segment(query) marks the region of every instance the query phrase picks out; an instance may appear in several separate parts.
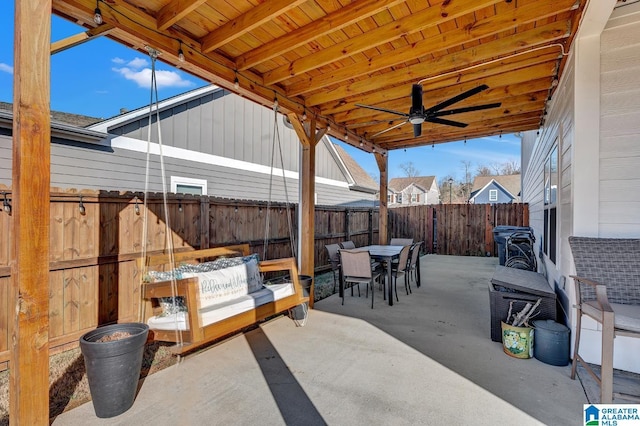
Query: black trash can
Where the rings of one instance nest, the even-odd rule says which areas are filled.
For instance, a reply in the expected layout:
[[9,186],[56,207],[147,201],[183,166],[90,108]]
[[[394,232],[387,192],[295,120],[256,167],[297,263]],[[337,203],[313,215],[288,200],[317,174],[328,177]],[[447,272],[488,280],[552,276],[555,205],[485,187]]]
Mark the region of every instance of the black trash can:
[[497,248],[499,260],[499,264],[502,266],[505,266],[506,258],[506,241],[512,234],[521,232],[530,234],[531,239],[535,240],[533,228],[529,227],[523,227],[503,225],[495,226],[493,230],[494,240],[498,246]]
[[[291,309],[291,314],[293,319],[301,321],[305,319],[307,315],[308,309],[308,305],[306,302]],[[305,275],[299,275],[298,278],[300,283],[305,297],[310,297],[310,289],[313,281],[313,277]]]
[[84,360],[92,401],[96,415],[100,418],[109,418],[122,414],[133,405],[139,381],[145,345],[149,330],[148,325],[141,323],[124,323],[105,326],[84,334],[80,339],[80,345]]

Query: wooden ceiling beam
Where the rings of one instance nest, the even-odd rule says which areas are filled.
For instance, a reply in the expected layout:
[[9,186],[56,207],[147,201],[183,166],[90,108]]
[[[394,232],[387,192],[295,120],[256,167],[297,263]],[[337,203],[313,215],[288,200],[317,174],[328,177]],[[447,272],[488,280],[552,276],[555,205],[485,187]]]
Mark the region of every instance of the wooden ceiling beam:
[[[541,47],[567,37],[567,22],[555,22],[524,32],[483,44],[477,47],[454,53],[429,62],[420,63],[395,71],[389,72],[341,86],[334,90],[318,92],[306,98],[306,105],[314,106],[359,94],[378,91],[394,84],[405,84],[409,81],[417,83],[421,80],[447,73],[462,74],[464,70],[456,71],[456,69],[467,68],[476,64],[481,67],[483,62],[506,56],[507,57],[515,52],[525,52],[529,49]],[[548,46],[558,51],[559,47]]]
[[236,65],[238,70],[245,70],[295,49],[313,40],[342,29],[347,26],[378,13],[405,1],[406,0],[397,0],[382,2],[375,0],[358,0],[336,11],[260,46],[236,58]]
[[112,25],[104,24],[96,27],[55,42],[51,43],[51,55],[55,54],[84,43],[95,37],[108,34],[115,29]]
[[205,36],[201,40],[203,52],[210,52],[242,36],[252,30],[298,6],[308,0],[267,0],[255,7],[250,8],[249,10],[238,17],[226,23],[219,28]]
[[448,53],[436,55],[436,53],[445,51],[479,39],[506,31],[531,22],[538,21],[558,13],[560,7],[562,11],[569,10],[576,0],[547,0],[541,4],[537,2],[526,4],[517,8],[511,8],[508,12],[476,21],[466,26],[463,31],[456,27],[449,31],[426,38],[419,42],[395,49],[392,54],[382,53],[367,60],[300,81],[286,87],[288,95],[295,96],[314,91],[351,79],[366,75],[406,62],[408,58],[420,58],[427,55],[444,56]]
[[281,82],[289,78],[340,60],[366,50],[423,30],[436,27],[442,23],[457,17],[494,4],[502,0],[462,0],[453,2],[444,2],[438,7],[429,7],[399,20],[394,21],[330,47],[303,57],[264,74],[265,84],[273,84]]
[[163,7],[162,8],[157,15],[157,28],[162,31],[167,29],[197,9],[200,5],[204,4],[207,0],[172,0]]

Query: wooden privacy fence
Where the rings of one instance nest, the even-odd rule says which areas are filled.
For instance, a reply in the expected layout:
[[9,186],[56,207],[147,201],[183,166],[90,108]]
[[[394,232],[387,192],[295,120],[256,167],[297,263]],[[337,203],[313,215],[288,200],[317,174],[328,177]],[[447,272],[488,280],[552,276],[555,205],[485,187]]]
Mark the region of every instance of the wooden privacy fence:
[[[55,191],[51,192],[50,215],[50,272],[49,285],[50,349],[56,352],[75,345],[82,334],[102,324],[138,320],[141,313],[140,280],[135,260],[143,254],[142,233],[147,212],[147,251],[152,252],[164,251],[166,232],[162,194],[148,195],[145,210],[143,194],[96,191]],[[248,242],[253,252],[266,259],[292,256],[290,234],[297,235],[297,211],[294,205],[249,201],[239,201],[202,196],[171,194],[168,199],[168,212],[171,237],[175,250],[186,250]],[[315,263],[321,269],[329,263],[323,246],[350,239],[360,246],[377,242],[378,211],[370,208],[317,207],[315,214]],[[0,213],[0,277],[0,369],[6,368],[9,357],[9,342],[14,311],[11,278],[12,221],[16,219],[14,211],[10,214],[3,209]],[[6,194],[11,204],[11,189],[0,186],[0,195]]]
[[412,238],[416,241],[423,241],[426,253],[432,253],[452,255],[497,256],[493,235],[493,228],[498,225],[529,226],[529,212],[527,204],[440,204],[438,205],[413,206],[389,209],[389,219],[388,224],[390,237],[407,237]]
[[[297,235],[297,211],[294,205],[249,201],[240,201],[201,196],[174,194],[168,195],[168,214],[172,228],[167,232],[162,194],[148,195],[145,208],[143,194],[96,191],[57,191],[51,193],[50,216],[50,266],[49,285],[50,348],[53,353],[77,345],[78,337],[102,324],[140,320],[142,308],[136,259],[142,255],[144,221],[147,213],[147,252],[165,251],[165,236],[169,231],[175,251],[244,243],[249,243],[253,252],[266,259],[292,256],[290,235]],[[409,237],[426,242],[425,251],[446,254],[483,255],[487,252],[494,254],[492,230],[495,225],[528,225],[528,208],[522,205],[440,205],[389,209],[389,237]],[[350,207],[318,207],[315,212],[315,259],[316,271],[328,270],[329,265],[324,245],[351,240],[358,246],[378,243],[378,209]],[[0,213],[0,283],[0,370],[7,367],[15,297],[11,283],[12,221],[17,218],[3,209]],[[0,187],[0,195],[4,192],[11,203],[11,189]]]

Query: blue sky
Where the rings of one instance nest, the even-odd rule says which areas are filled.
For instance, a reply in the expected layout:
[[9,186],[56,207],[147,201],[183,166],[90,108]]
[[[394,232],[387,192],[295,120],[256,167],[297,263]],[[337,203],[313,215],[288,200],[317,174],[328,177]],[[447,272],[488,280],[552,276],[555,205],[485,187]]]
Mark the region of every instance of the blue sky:
[[[121,107],[131,111],[149,104],[150,61],[147,56],[103,37],[99,37],[86,43],[53,55],[51,65],[51,110],[108,118],[119,114]],[[464,179],[464,162],[471,163],[471,173],[474,174],[478,166],[488,166],[510,162],[520,162],[520,139],[511,134],[505,135],[443,144],[393,151],[389,155],[389,178],[406,176],[400,165],[411,162],[420,175],[434,175],[440,180],[449,176],[460,181]],[[13,5],[14,1],[0,0],[0,37],[3,41],[0,50],[0,102],[12,102],[13,70]],[[160,100],[203,86],[206,82],[158,61],[156,71]],[[378,176],[378,169],[373,155],[346,144],[340,143],[368,173],[374,176]],[[52,20],[52,41],[60,40],[83,31],[81,27],[54,16]]]

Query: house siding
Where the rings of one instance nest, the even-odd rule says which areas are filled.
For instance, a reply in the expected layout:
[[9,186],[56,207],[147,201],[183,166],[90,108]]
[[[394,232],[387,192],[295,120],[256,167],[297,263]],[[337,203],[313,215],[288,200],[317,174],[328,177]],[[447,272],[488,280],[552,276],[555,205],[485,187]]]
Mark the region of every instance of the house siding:
[[[473,200],[474,204],[486,204],[509,203],[513,203],[513,198],[506,191],[494,183],[492,183],[487,187],[476,195]],[[490,201],[490,190],[497,190],[497,200],[493,201]]]
[[[216,89],[211,93],[184,104],[165,109],[160,112],[163,143],[168,143],[178,148],[270,166],[273,158],[274,164],[279,168],[283,163],[285,169],[295,171],[299,170],[299,140],[294,130],[283,125],[283,115],[277,114],[277,129],[281,145],[282,159],[281,164],[280,151],[276,146],[275,158],[272,153],[274,141],[274,115],[272,110],[232,94],[222,89]],[[328,150],[319,143],[316,152],[316,175],[330,179],[345,180],[345,177]],[[146,141],[148,137],[148,116],[133,121],[108,128],[109,133]],[[158,129],[153,119],[151,141],[158,141]]]
[[[640,147],[637,143],[640,133],[640,4],[616,9],[599,39],[599,65],[586,60],[593,46],[593,38],[587,39],[584,46],[574,43],[562,78],[548,106],[546,122],[537,136],[534,132],[528,132],[523,139],[523,160],[528,159],[523,168],[523,200],[529,204],[530,220],[538,241],[543,232],[544,186],[544,163],[553,145],[557,142],[559,152],[558,165],[559,179],[557,229],[557,259],[554,265],[545,256],[540,269],[555,288],[566,318],[575,334],[575,310],[570,307],[575,300],[572,280],[569,275],[576,273],[568,240],[569,235],[590,235],[602,237],[640,238]],[[595,148],[597,159],[591,157],[591,140],[577,140],[578,129],[575,120],[585,120],[585,113],[578,111],[585,106],[577,103],[585,97],[575,90],[583,90],[590,82],[582,74],[580,81],[576,76],[587,66],[601,71],[594,78],[600,82],[599,96],[600,102],[599,137]],[[630,355],[640,352],[639,340],[620,337],[615,342],[614,368],[640,373],[640,364]],[[589,362],[600,364],[600,334],[597,323],[584,317],[580,353]],[[585,188],[585,181],[594,184]],[[582,190],[575,189],[579,183]]]
[[[271,179],[271,162],[273,146],[273,111],[236,96],[226,96],[220,88],[213,92],[161,110],[163,149],[167,188],[170,190],[171,177],[206,180],[208,195],[235,199],[287,201],[297,204],[299,195],[298,180],[300,145],[295,131],[284,125],[283,116],[279,114],[277,120],[282,148],[275,151],[273,175]],[[51,186],[56,188],[95,189],[118,191],[144,191],[145,185],[148,115],[143,114],[142,118],[112,124],[108,130],[116,135],[95,143],[87,143],[52,137],[51,152]],[[346,172],[340,166],[332,144],[326,137],[316,145],[316,202],[320,205],[374,205],[373,194],[351,190]],[[10,122],[0,128],[0,183],[10,186],[12,178],[12,144]],[[149,164],[149,191],[162,192],[160,157],[152,153]],[[285,165],[286,191],[283,181],[280,152]],[[246,123],[238,123],[245,117],[250,117]],[[152,131],[157,134],[157,125],[152,125]],[[231,140],[223,142],[223,134]]]
[[640,137],[640,18],[637,12],[635,22],[621,19],[610,20],[608,25],[601,37],[601,92],[600,153],[600,194],[599,207],[600,211],[598,229],[600,235],[614,237],[640,237],[640,158],[640,145],[638,141]]

